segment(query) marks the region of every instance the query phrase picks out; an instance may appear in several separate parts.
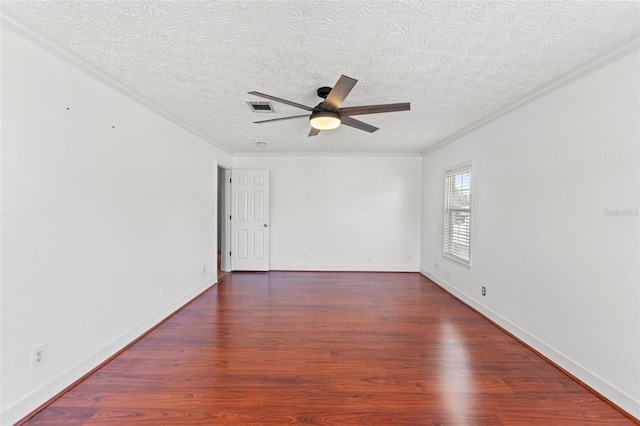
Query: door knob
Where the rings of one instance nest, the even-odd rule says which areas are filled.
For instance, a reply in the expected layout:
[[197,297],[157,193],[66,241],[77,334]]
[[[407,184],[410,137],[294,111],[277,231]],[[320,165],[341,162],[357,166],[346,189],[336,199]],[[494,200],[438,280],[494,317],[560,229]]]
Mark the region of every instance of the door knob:
[[265,223],[263,226],[264,226],[265,228],[269,226]]

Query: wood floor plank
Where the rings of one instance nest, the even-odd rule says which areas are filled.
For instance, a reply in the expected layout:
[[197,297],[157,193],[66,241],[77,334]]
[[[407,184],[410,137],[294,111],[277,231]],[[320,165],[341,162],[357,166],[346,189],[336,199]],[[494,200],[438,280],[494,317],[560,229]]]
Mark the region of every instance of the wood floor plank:
[[24,423],[28,425],[285,425],[294,423],[356,425],[552,425],[633,424],[632,421],[421,275],[412,273],[380,273],[294,272],[238,273],[227,274],[224,279],[152,332]]

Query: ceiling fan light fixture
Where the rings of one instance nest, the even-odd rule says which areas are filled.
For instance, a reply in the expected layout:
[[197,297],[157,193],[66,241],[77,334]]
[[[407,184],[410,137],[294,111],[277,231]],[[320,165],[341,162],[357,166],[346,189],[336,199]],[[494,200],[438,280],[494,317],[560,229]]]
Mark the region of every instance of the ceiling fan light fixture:
[[313,128],[320,130],[329,130],[337,128],[341,123],[340,115],[336,112],[328,111],[314,111],[310,117],[310,123]]

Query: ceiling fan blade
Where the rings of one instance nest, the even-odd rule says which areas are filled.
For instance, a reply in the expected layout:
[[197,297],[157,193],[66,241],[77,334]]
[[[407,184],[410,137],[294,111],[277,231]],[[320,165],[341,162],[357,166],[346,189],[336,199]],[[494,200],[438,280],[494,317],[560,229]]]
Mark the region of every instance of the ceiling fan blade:
[[319,134],[320,132],[320,130],[312,127],[308,135],[308,137],[315,136]]
[[343,116],[348,116],[370,114],[384,113],[388,112],[405,111],[410,110],[410,104],[408,101],[403,103],[383,104],[363,106],[348,107],[344,108],[340,108],[339,113]]
[[250,92],[248,92],[248,94],[261,97],[292,106],[309,111],[313,111],[313,108],[309,107],[305,105],[279,98],[269,95],[254,91]]
[[376,127],[363,122],[352,118],[347,116],[341,116],[341,123],[348,126],[352,127],[372,133],[380,129]]
[[291,116],[287,117],[277,118],[265,120],[258,121],[254,121],[253,123],[258,124],[270,122],[280,121],[292,119],[305,117],[308,118],[310,114],[305,114],[303,115]]
[[323,107],[330,110],[337,111],[338,109],[357,82],[357,80],[346,76],[342,74],[339,79],[328,95],[323,104]]

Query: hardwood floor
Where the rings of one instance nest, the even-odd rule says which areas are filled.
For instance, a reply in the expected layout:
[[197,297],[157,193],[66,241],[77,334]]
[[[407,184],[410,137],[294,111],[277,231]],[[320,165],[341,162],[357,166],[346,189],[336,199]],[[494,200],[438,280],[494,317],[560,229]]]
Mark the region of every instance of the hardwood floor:
[[127,350],[25,423],[31,425],[111,424],[116,425],[198,425],[221,424],[285,425],[292,423],[358,425],[554,425],[633,424],[632,421],[419,274],[409,273],[308,273],[297,272],[233,273]]

